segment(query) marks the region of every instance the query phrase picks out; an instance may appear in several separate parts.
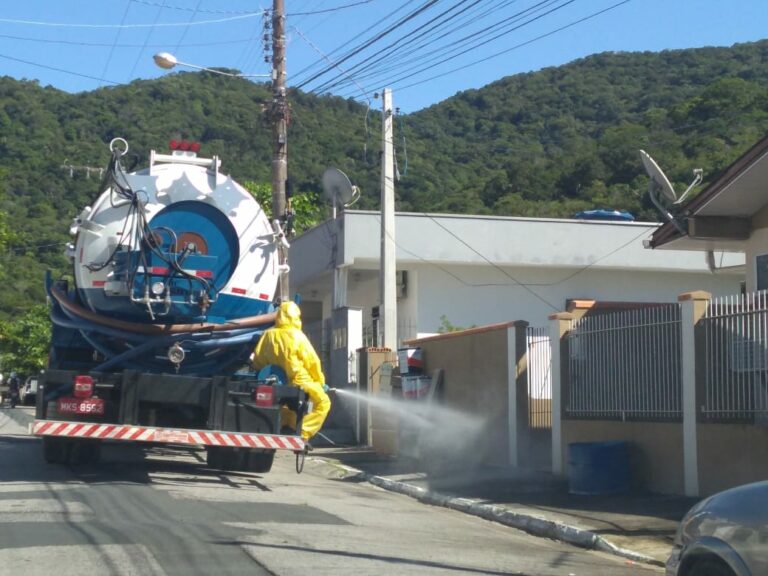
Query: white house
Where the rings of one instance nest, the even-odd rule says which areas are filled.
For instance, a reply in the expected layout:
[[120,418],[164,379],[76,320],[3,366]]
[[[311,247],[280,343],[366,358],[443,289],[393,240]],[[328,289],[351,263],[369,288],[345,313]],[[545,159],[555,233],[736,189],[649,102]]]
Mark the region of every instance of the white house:
[[[569,299],[632,302],[673,302],[685,291],[706,290],[717,296],[739,292],[744,270],[732,266],[743,264],[743,254],[715,253],[716,264],[730,268],[712,272],[705,254],[685,251],[644,250],[643,243],[660,225],[645,223],[565,219],[545,219],[412,213],[396,213],[395,233],[398,287],[398,342],[450,326],[462,327],[525,319],[533,326],[545,326],[549,314],[566,310]],[[301,293],[305,323],[313,340],[328,354],[336,325],[330,328],[333,309],[360,308],[363,324],[373,325],[372,313],[379,302],[381,223],[379,212],[349,210],[294,239],[289,253],[291,291]]]

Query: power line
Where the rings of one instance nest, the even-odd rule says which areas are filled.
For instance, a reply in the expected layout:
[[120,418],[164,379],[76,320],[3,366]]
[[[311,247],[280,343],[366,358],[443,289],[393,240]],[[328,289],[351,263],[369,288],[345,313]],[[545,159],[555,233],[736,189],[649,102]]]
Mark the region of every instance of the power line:
[[[431,62],[424,65],[419,69],[401,76],[393,80],[388,80],[386,84],[393,85],[401,81],[418,75],[426,71],[478,49],[504,36],[516,31],[557,11],[563,9],[577,0],[567,0],[561,4],[543,13],[533,16],[524,22],[510,28],[497,33],[493,36],[485,40],[475,43],[457,53],[447,56],[436,62]],[[536,7],[550,3],[551,5],[552,0],[546,0],[536,5]],[[451,72],[465,68],[474,64],[472,63],[450,71]],[[508,23],[513,24],[518,20],[517,15]],[[485,29],[492,31],[496,27],[495,25]],[[439,77],[448,73],[432,77],[434,78]],[[484,61],[489,58],[478,61],[479,62]],[[466,42],[466,38],[461,41]],[[623,0],[627,2],[630,0]]]
[[[335,65],[339,65],[348,60],[368,47],[389,34],[409,21],[413,19],[433,6],[439,0],[429,0],[394,24],[361,45],[354,49],[346,55],[336,61]],[[336,66],[329,66],[314,75],[305,81],[295,87],[300,88],[312,81],[332,70]]]
[[[148,42],[154,31],[155,27],[149,29],[145,38],[144,42],[128,75],[128,80],[132,79],[136,68],[138,65],[140,60],[143,56],[145,50],[146,50]],[[155,16],[154,24],[157,24],[162,13],[165,4],[165,0],[163,0],[162,5],[158,9]]]
[[189,7],[173,5],[167,5],[164,1],[162,4],[159,2],[148,0],[129,0],[129,1],[137,4],[141,4],[149,6],[161,6],[165,8],[181,11],[193,11],[201,13],[224,14],[249,14],[253,11],[242,11],[222,10],[200,9],[194,9]]
[[[430,31],[415,38],[410,39],[397,50],[392,52],[387,56],[377,60],[377,66],[380,73],[400,68],[415,61],[423,62],[423,56],[420,50],[448,36],[458,30],[466,30],[469,25],[480,21],[490,14],[497,15],[499,11],[507,5],[515,3],[517,0],[500,0],[495,4],[479,3],[460,12],[458,20],[450,28],[442,30],[450,21],[446,20],[439,23]],[[411,58],[402,59],[399,54],[414,42],[421,42],[407,50]],[[438,47],[425,54],[430,55],[441,50],[443,47]],[[393,64],[389,67],[385,65],[389,63]],[[475,13],[479,10],[484,10],[479,13]],[[370,68],[370,64],[364,68]]]
[[[552,4],[560,0],[543,0],[536,4],[515,13],[506,18],[498,19],[498,12],[492,13],[496,21],[491,25],[476,31],[471,31],[461,38],[433,49],[424,54],[415,53],[415,49],[409,53],[412,57],[405,61],[399,61],[388,69],[371,72],[362,78],[381,76],[384,72],[394,69],[401,69],[411,62],[417,62],[421,69],[411,73],[415,75],[454,58],[480,47],[564,7],[576,0],[568,0],[563,4],[554,8],[519,25],[511,27],[517,22],[526,16],[530,16]],[[328,87],[328,83],[317,90],[329,90],[343,83],[343,80],[337,80]],[[382,61],[377,61],[364,68],[375,66],[381,67]],[[470,45],[463,52],[455,53],[461,49],[462,45]],[[483,39],[494,33],[497,35],[483,42]],[[433,43],[433,42],[420,44],[419,49]],[[455,28],[440,37],[442,38],[455,31]],[[393,58],[396,53],[390,53],[388,58]],[[424,59],[432,54],[436,57],[429,59]],[[435,64],[433,60],[443,58]],[[482,15],[487,16],[489,11]],[[503,32],[498,32],[499,28]]]
[[[386,21],[405,8],[409,4],[414,2],[416,0],[407,0],[404,4],[394,10],[386,15],[378,22],[369,26],[349,40],[345,43],[350,43],[361,37],[368,32],[376,28],[376,26]],[[301,75],[313,69],[314,67],[323,63],[323,58],[321,58],[294,74],[294,78],[300,79]],[[339,51],[346,44],[342,44],[327,54],[330,56]]]
[[[292,29],[313,49],[317,52],[330,63],[338,68],[342,73],[346,73],[343,69],[339,67],[325,54],[315,45],[297,28],[293,25]],[[370,102],[369,91],[359,84],[356,80],[352,79],[354,83],[358,88],[362,94],[362,95],[368,102],[370,107]]]
[[481,258],[495,269],[512,280],[517,285],[523,288],[536,298],[556,311],[560,311],[559,308],[547,300],[529,287],[518,280],[502,268],[493,262],[457,235],[439,222],[432,216],[423,212],[422,214],[431,220],[437,225]]
[[[111,47],[107,58],[104,65],[101,76],[103,79],[106,74],[108,68],[113,56],[116,44],[119,39],[121,30],[122,29],[118,28],[116,33],[115,38]],[[130,2],[128,2],[123,13],[121,20],[121,25],[124,24],[131,6]]]
[[203,0],[198,0],[194,10],[190,16],[186,26],[184,28],[182,34],[175,47],[173,52],[177,52],[181,44],[185,38],[189,30],[190,26],[194,24],[194,20],[198,12],[200,6]]
[[[59,40],[27,37],[3,34],[0,34],[0,38],[24,41],[43,43],[71,45],[104,48],[105,47],[111,47],[114,43],[96,42],[89,42],[66,40]],[[197,47],[243,43],[252,41],[256,37],[252,36],[244,39],[188,43],[183,44],[184,47]],[[161,44],[151,44],[121,43],[113,45],[118,48],[138,48],[143,47],[166,48],[168,44],[166,42]]]
[[[403,40],[418,33],[424,29],[457,9],[470,0],[460,0],[458,3],[448,8],[423,24],[410,31],[405,35],[395,40],[388,45],[376,51],[376,53],[371,55],[354,65],[343,74],[349,76],[354,73],[356,69],[375,58],[379,61],[380,58],[385,57],[394,51],[396,46]],[[322,91],[326,85],[333,82],[332,80],[317,88],[317,91]],[[449,17],[449,21],[462,13],[458,12]],[[478,4],[481,0],[473,0],[474,4]]]
[[[529,40],[518,44],[510,48],[495,53],[491,55],[474,61],[467,64],[413,83],[398,88],[402,90],[423,84],[430,81],[453,73],[492,59],[520,48],[560,32],[566,29],[577,25],[630,2],[632,0],[623,0],[611,6],[565,25]],[[395,80],[392,84],[405,80],[411,75]]]
[[191,22],[162,23],[158,24],[96,24],[74,23],[52,22],[12,19],[0,18],[0,23],[5,23],[26,25],[67,28],[98,28],[96,29],[122,28],[126,29],[131,28],[173,27],[195,26],[227,22],[263,16],[264,10],[231,17]]
[[340,11],[349,8],[354,7],[372,2],[374,0],[360,0],[360,1],[353,3],[332,8],[325,9],[313,11],[305,12],[288,13],[287,16],[307,16],[326,13]]
[[76,72],[48,65],[0,54],[0,58],[17,62],[32,66],[50,70],[67,74],[110,84],[114,85],[118,85],[121,83],[97,77]]
[[[497,11],[486,12],[472,22],[479,22],[481,18],[489,15],[496,16],[496,21],[491,25],[481,29],[471,31],[463,37],[443,45],[439,45],[424,53],[416,51],[435,42],[423,42],[418,46],[409,51],[411,58],[396,61],[389,67],[381,67],[382,64],[395,60],[396,53],[377,63],[378,69],[370,72],[362,77],[367,78],[378,76],[393,70],[400,70],[415,62],[423,68],[417,72],[432,68],[435,60],[443,58],[438,64],[450,59],[445,57],[454,54],[456,58],[464,53],[456,54],[463,46],[469,45],[470,50],[482,45],[482,40],[497,31],[498,28],[507,28],[507,34],[535,21],[536,17],[510,30],[509,28],[525,17],[533,14],[560,0],[543,0],[537,4],[517,12],[506,18],[499,20]],[[460,28],[453,28],[439,36],[436,40],[444,38]],[[494,40],[504,34],[500,34],[490,40]],[[466,23],[463,29],[467,29]]]

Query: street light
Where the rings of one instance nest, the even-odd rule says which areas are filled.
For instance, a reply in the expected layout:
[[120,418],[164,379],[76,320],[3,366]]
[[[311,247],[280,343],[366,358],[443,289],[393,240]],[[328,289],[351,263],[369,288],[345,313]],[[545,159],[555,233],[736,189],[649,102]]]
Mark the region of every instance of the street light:
[[167,70],[173,69],[177,65],[231,77],[239,77],[244,78],[259,77],[270,78],[271,74],[234,74],[215,69],[195,65],[180,61],[172,54],[167,52],[160,52],[153,56],[154,61],[158,67]]

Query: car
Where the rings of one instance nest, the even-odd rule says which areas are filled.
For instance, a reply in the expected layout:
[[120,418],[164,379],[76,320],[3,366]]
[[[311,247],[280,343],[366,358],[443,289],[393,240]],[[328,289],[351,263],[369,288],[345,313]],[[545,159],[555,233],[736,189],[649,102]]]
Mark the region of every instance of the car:
[[666,576],[768,576],[768,480],[737,487],[718,493],[703,500],[694,506],[681,521],[674,542],[674,548],[666,564]]
[[20,400],[22,404],[27,405],[34,404],[36,399],[38,384],[38,380],[37,376],[29,376],[26,380],[20,391]]

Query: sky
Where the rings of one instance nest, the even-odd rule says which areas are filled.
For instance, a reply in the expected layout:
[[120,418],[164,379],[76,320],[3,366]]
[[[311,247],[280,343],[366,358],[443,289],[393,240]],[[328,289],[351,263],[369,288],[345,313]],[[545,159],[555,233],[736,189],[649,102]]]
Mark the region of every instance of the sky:
[[[468,89],[479,88],[503,77],[559,65],[593,54],[608,51],[655,51],[710,46],[724,46],[768,38],[768,0],[285,0],[286,8],[288,85],[310,92],[334,94],[369,102],[384,87],[392,88],[395,106],[405,113],[420,110]],[[19,79],[35,80],[68,92],[88,91],[174,73],[156,67],[151,56],[159,52],[171,52],[179,61],[198,66],[236,69],[245,74],[268,75],[271,65],[265,61],[263,12],[273,4],[270,0],[3,0],[0,12],[0,73]],[[255,76],[250,81],[267,81]]]

